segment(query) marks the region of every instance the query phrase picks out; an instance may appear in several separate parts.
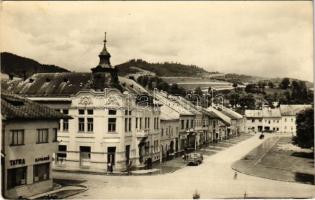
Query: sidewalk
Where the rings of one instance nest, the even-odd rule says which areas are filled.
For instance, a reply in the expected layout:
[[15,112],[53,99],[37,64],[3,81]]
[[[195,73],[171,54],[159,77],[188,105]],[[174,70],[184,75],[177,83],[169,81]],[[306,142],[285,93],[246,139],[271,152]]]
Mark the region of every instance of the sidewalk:
[[[163,163],[157,162],[153,163],[152,169],[148,169],[134,170],[131,172],[131,176],[134,175],[155,175],[168,173],[172,173],[182,168],[187,166],[187,163],[183,160],[181,156],[167,161],[161,162]],[[249,134],[242,134],[242,135],[228,139],[220,141],[217,143],[212,143],[205,147],[200,148],[202,149],[197,149],[196,152],[200,152],[205,156],[210,156],[219,152],[232,146],[253,136]],[[78,168],[71,168],[67,167],[66,170],[64,167],[54,166],[53,170],[58,172],[77,173],[81,173],[101,175],[118,176],[128,176],[128,172],[117,171],[113,171],[113,173],[107,173],[107,170],[103,169],[93,169],[93,171],[90,169],[85,169],[77,167]]]

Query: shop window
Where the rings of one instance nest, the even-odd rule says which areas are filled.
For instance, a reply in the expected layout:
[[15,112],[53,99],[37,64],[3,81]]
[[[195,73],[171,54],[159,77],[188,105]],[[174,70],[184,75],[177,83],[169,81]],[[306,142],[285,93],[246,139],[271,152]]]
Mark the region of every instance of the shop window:
[[46,163],[42,164],[38,164],[33,166],[33,172],[34,182],[42,181],[47,180],[49,179],[50,165],[50,163]]
[[16,145],[24,145],[24,130],[11,130],[11,144],[9,144],[13,146]]
[[37,129],[37,143],[48,143],[48,129]]
[[18,168],[8,169],[7,174],[7,189],[9,189],[13,188],[17,186],[24,185],[26,184],[27,167],[20,167]]

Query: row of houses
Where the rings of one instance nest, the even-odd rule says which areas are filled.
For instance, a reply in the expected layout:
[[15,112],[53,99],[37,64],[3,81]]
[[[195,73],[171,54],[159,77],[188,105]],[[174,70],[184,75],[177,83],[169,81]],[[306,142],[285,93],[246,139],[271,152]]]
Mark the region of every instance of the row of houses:
[[[131,162],[132,167],[143,168],[147,163],[160,162],[199,148],[210,143],[236,136],[242,131],[240,126],[241,116],[230,109],[214,107],[204,108],[194,105],[184,98],[170,95],[162,91],[148,91],[133,80],[118,76],[117,69],[111,66],[110,60],[111,56],[107,50],[105,37],[103,48],[99,55],[100,60],[98,65],[91,69],[91,73],[70,72],[66,73],[43,73],[35,74],[25,80],[17,79],[1,81],[1,89],[24,97],[28,100],[12,95],[1,95],[6,101],[15,106],[15,113],[22,116],[13,119],[14,124],[7,123],[11,114],[3,111],[14,111],[12,106],[5,107],[1,104],[3,139],[2,153],[5,165],[3,173],[5,195],[11,198],[30,196],[44,191],[52,187],[52,169],[59,170],[91,171],[106,172],[110,163],[114,171],[124,171]],[[20,105],[30,105],[23,114]],[[30,100],[34,101],[36,106],[31,106]],[[30,114],[35,118],[29,118]]]
[[276,108],[264,107],[260,110],[245,110],[245,132],[269,132],[281,134],[290,134],[294,136],[296,133],[296,117],[298,113],[304,110],[312,107],[312,105],[281,105]]

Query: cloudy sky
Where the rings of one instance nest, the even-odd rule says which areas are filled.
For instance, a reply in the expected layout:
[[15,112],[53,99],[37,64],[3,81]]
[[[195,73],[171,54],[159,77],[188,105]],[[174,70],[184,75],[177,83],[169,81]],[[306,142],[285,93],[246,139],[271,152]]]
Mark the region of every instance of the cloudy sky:
[[213,2],[207,1],[187,2],[77,2],[1,2],[1,51],[6,51],[34,59],[42,63],[59,65],[74,71],[88,71],[98,64],[98,54],[102,48],[102,42],[105,30],[107,32],[108,48],[112,56],[111,60],[113,65],[119,64],[133,58],[140,58],[152,62],[158,62],[171,61],[197,65],[209,71],[229,72],[256,75],[270,77],[285,77],[285,76],[313,81],[313,46],[312,1],[274,2],[245,1],[235,2]]

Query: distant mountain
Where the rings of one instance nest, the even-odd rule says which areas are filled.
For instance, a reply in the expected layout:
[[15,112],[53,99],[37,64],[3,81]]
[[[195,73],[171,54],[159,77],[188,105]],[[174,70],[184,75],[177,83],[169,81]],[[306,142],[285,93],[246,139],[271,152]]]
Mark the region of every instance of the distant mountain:
[[119,75],[123,76],[132,73],[136,73],[140,71],[136,69],[138,68],[155,73],[158,76],[187,76],[191,77],[198,76],[204,76],[209,75],[209,72],[195,65],[186,65],[178,63],[167,62],[161,63],[150,63],[145,61],[141,59],[133,59],[129,61],[115,66],[119,69]]
[[0,55],[1,61],[1,73],[2,73],[19,77],[24,77],[24,76],[28,77],[36,73],[65,72],[69,72],[68,70],[58,66],[42,64],[32,59],[27,58],[23,57],[10,53],[6,52],[2,52]]

